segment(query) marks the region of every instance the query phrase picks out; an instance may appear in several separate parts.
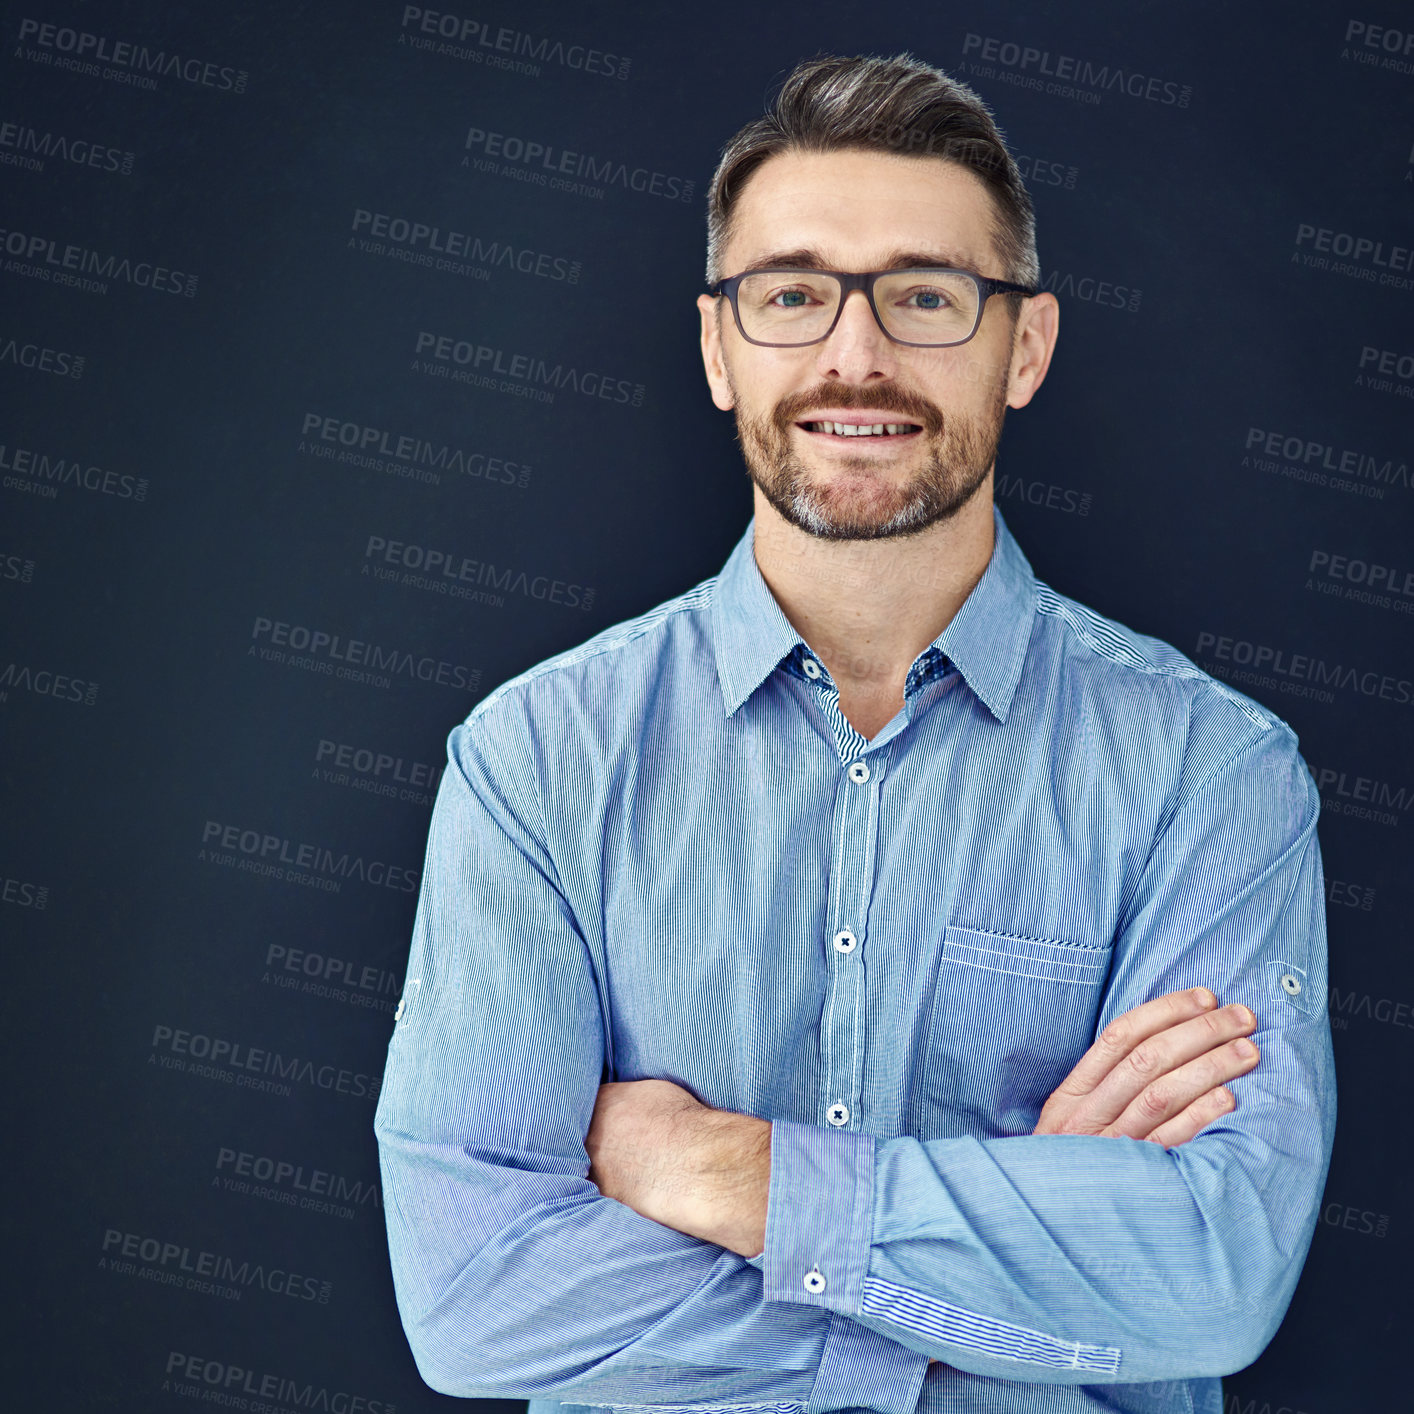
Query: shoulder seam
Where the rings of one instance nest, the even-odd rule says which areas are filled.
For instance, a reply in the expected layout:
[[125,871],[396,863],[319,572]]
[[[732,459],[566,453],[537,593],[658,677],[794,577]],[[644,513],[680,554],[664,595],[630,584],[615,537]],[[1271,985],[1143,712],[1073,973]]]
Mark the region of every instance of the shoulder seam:
[[638,616],[607,627],[580,645],[552,655],[500,684],[472,708],[465,720],[470,721],[480,717],[497,701],[512,690],[555,672],[572,667],[584,661],[622,648],[646,636],[677,614],[692,611],[711,603],[718,576],[714,575],[676,597],[663,602]]
[[1160,664],[1140,653],[1133,645],[1117,634],[1096,632],[1097,628],[1109,622],[1091,611],[1084,611],[1086,618],[1074,611],[1082,608],[1040,581],[1036,581],[1036,611],[1057,618],[1082,642],[1099,656],[1119,665],[1152,675],[1191,681],[1214,690],[1263,730],[1270,730],[1280,722],[1278,718],[1198,667]]

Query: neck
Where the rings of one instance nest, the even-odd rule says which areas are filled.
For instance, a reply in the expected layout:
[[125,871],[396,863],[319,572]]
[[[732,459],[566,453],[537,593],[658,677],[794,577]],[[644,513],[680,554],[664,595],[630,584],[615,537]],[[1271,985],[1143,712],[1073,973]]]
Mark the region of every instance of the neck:
[[994,541],[990,478],[957,514],[916,534],[879,540],[835,541],[818,538],[788,523],[756,488],[754,554],[761,574],[792,626],[823,662],[840,691],[842,712],[869,739],[902,707],[904,681],[915,658],[946,628],[988,567]]

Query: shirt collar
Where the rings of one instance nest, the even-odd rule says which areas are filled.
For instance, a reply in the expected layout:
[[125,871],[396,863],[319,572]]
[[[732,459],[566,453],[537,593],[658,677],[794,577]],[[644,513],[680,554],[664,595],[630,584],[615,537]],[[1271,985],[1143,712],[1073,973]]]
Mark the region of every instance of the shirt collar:
[[[934,644],[956,666],[967,685],[999,721],[1005,721],[1021,675],[1035,611],[1035,581],[1028,561],[1011,535],[999,511],[994,507],[995,545],[987,569],[961,608]],[[712,603],[712,621],[718,676],[726,712],[729,717],[802,641],[766,584],[754,559],[754,517],[718,575]]]

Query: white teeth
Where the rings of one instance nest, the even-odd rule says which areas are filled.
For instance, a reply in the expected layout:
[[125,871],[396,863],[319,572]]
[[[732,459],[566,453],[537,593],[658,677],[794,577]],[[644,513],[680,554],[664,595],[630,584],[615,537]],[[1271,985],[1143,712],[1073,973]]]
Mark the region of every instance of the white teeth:
[[831,433],[841,436],[864,436],[895,435],[907,433],[916,429],[910,423],[861,425],[836,422],[813,422],[804,425],[811,431]]

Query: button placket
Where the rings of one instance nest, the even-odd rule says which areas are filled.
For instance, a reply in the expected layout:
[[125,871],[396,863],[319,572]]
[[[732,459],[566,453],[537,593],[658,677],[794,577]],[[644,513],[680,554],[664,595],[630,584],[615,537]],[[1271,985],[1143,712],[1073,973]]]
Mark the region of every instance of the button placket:
[[840,774],[836,795],[831,853],[832,861],[827,917],[830,921],[827,952],[828,987],[821,1015],[822,1065],[819,1096],[820,1116],[826,1124],[835,1129],[857,1128],[861,1120],[861,1092],[865,1043],[867,970],[864,951],[879,826],[878,797],[888,750],[887,745],[874,755],[872,767],[855,759]]

